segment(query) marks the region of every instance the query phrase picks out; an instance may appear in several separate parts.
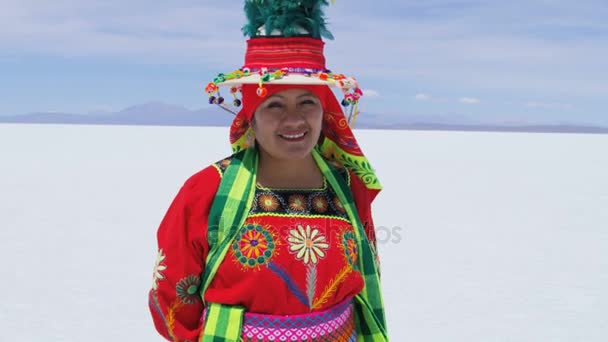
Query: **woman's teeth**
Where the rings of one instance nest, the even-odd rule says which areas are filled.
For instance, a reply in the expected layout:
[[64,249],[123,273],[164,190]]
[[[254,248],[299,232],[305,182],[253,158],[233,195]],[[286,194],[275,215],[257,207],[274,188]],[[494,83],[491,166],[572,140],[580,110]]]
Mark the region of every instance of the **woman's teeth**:
[[304,133],[296,134],[291,135],[281,134],[281,137],[288,139],[297,139],[303,137],[305,135],[305,131]]

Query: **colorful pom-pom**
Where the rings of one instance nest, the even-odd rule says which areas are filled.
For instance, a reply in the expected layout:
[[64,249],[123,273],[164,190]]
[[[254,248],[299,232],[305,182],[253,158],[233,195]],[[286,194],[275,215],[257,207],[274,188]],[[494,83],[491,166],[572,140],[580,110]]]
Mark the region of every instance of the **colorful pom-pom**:
[[327,80],[329,76],[328,75],[327,73],[320,73],[319,75],[319,79],[325,81]]
[[224,98],[220,96],[217,98],[217,104],[222,104],[224,102]]
[[267,89],[263,87],[259,87],[256,91],[256,94],[260,97],[266,97],[268,93],[268,91]]
[[357,88],[357,83],[355,79],[353,78],[346,78],[339,81],[340,87],[344,90],[348,90]]
[[209,104],[213,104],[216,103],[216,97],[214,96],[210,96],[209,99]]
[[225,75],[223,73],[219,73],[221,74],[218,74],[214,80],[215,83],[220,83],[225,81],[226,79]]
[[346,94],[344,99],[346,99],[344,100],[348,102],[347,103],[351,104],[355,102],[356,102],[355,98],[353,94]]
[[237,99],[236,98],[233,102],[233,105],[236,107],[240,107],[242,103],[241,100]]
[[238,91],[238,90],[237,86],[232,86],[230,89],[230,93],[232,94],[236,94]]
[[205,87],[205,91],[209,94],[213,94],[213,93],[217,92],[218,88],[216,84],[212,82]]

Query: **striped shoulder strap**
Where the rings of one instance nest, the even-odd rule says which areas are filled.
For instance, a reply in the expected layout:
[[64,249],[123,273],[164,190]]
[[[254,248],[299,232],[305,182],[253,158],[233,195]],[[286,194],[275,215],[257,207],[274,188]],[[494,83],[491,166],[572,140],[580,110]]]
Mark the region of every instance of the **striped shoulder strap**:
[[201,295],[207,289],[227,251],[229,246],[246,218],[255,193],[255,187],[257,164],[257,152],[253,149],[247,149],[232,156],[230,164],[225,170],[215,197],[211,207],[208,222],[208,242],[210,249],[206,259],[205,270],[202,279]]
[[[258,156],[256,149],[247,149],[234,155],[225,169],[217,192],[211,207],[208,223],[208,242],[210,249],[206,259],[205,270],[202,277],[200,295],[204,299],[204,293],[209,286],[237,233],[244,223],[255,193],[255,185]],[[241,329],[244,311],[244,307],[223,305],[218,303],[206,303],[207,312],[202,333],[200,337],[200,342],[233,342],[240,341]]]
[[364,288],[355,298],[355,309],[358,331],[358,337],[359,341],[372,341],[377,342],[384,341],[388,341],[388,337],[386,329],[386,324],[379,277],[374,257],[368,240],[356,209],[350,188],[345,180],[320,154],[317,150],[313,150],[313,156],[319,168],[332,187],[345,208],[351,223],[354,229],[357,240],[359,255],[358,267],[364,279]]

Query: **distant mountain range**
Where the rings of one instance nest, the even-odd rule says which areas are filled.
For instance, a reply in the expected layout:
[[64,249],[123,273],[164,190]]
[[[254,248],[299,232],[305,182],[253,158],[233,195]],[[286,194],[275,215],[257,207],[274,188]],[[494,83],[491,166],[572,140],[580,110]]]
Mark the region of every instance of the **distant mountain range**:
[[[0,116],[0,123],[60,124],[113,125],[143,125],[166,126],[229,126],[234,116],[212,105],[205,109],[191,110],[182,106],[166,104],[159,102],[151,102],[144,104],[129,107],[117,112],[104,112],[84,114],[49,112],[44,112],[10,116]],[[608,127],[570,124],[548,124],[538,125],[501,123],[491,124],[475,122],[464,118],[434,116],[383,116],[371,113],[363,113],[357,118],[356,127],[366,129],[440,130],[463,131],[537,132],[597,133],[608,133]]]
[[9,116],[0,116],[0,122],[7,123],[27,123],[50,124],[80,124],[103,125],[146,125],[169,126],[229,126],[233,116],[227,112],[222,113],[221,109],[210,106],[208,109],[190,110],[184,107],[157,102],[148,103],[129,107],[117,112],[105,112],[85,114],[81,114],[50,112],[33,113],[21,115]]

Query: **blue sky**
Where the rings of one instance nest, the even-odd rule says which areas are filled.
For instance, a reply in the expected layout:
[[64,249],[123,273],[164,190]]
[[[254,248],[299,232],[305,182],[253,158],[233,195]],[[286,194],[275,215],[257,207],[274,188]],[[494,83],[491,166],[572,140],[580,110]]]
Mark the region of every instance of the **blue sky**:
[[[576,123],[608,126],[608,2],[604,0],[538,0],[484,1],[454,0],[386,1],[339,0],[327,9],[330,30],[337,39],[326,43],[327,66],[334,71],[355,76],[367,93],[362,104],[362,111],[390,116],[410,115],[480,121],[486,123]],[[197,109],[207,105],[202,88],[216,73],[234,70],[242,65],[245,45],[240,29],[244,22],[241,1],[172,1],[60,0],[54,1],[0,0],[0,116],[42,111],[76,112],[114,111],[136,104],[159,101]]]

